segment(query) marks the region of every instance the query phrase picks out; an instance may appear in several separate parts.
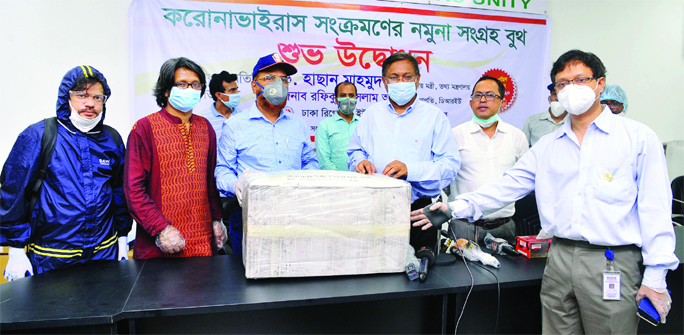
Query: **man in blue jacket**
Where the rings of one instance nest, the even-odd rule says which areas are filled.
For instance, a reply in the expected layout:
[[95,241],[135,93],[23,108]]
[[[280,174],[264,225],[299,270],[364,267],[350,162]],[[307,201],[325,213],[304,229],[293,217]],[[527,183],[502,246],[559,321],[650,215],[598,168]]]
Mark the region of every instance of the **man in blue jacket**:
[[[58,91],[56,119],[41,120],[25,129],[19,136],[3,167],[0,177],[0,245],[9,246],[9,260],[3,276],[9,281],[75,264],[98,260],[126,259],[126,237],[131,228],[132,220],[128,212],[122,186],[123,164],[125,149],[119,133],[103,124],[106,102],[111,93],[104,76],[91,66],[78,66],[65,73]],[[49,136],[49,122],[56,124],[54,150],[48,161],[42,184],[36,182],[40,177],[40,160],[43,135]],[[35,197],[35,205],[30,208],[31,197]],[[39,187],[37,192],[32,191],[35,185]]]

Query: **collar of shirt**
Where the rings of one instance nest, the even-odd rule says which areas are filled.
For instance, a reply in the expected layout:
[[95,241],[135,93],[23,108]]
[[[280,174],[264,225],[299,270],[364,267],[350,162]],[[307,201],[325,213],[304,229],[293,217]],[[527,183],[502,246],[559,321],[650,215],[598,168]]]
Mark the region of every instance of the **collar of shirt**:
[[[173,123],[179,124],[184,122],[178,117],[172,115],[164,108],[163,107],[160,111],[163,117]],[[194,112],[190,117],[189,121],[190,121],[191,124],[194,120],[195,116]]]
[[[250,107],[250,108],[248,112],[249,118],[250,119],[256,119],[261,118],[270,123],[270,122],[265,116],[258,108],[256,102]],[[282,110],[281,110],[279,118],[275,121],[277,122],[281,119],[287,118],[291,118],[291,116],[287,114],[289,113]]]
[[211,113],[216,117],[221,117],[225,118],[226,117],[219,113],[215,107],[215,103],[212,103],[211,106]]
[[[594,125],[598,129],[605,133],[610,134],[613,123],[612,112],[608,106],[599,115],[589,126]],[[556,138],[560,138],[564,135],[571,136],[568,134],[573,133],[572,128],[572,121],[571,119],[567,122],[560,128],[562,130],[557,133]]]
[[[468,129],[470,133],[475,133],[481,130],[484,134],[484,130],[477,124],[471,119],[469,122]],[[495,135],[499,132],[507,133],[509,130],[506,123],[499,119],[495,133]]]
[[414,101],[405,111],[405,112],[400,115],[397,113],[389,98],[389,96],[387,102],[388,110],[393,113],[399,116],[404,116],[408,114],[414,110],[416,106],[420,101],[417,96],[417,93]]
[[[341,121],[348,122],[338,113],[340,112],[336,112],[333,116],[334,121]],[[351,122],[349,123],[353,123],[357,121],[358,121],[358,117],[355,112],[354,114],[353,112],[353,117]]]
[[539,120],[547,120],[552,123],[555,124],[561,125],[565,123],[565,122],[569,117],[569,113],[566,113],[566,116],[558,123],[555,122],[551,116],[551,114],[549,110],[545,111],[547,112],[541,113]]

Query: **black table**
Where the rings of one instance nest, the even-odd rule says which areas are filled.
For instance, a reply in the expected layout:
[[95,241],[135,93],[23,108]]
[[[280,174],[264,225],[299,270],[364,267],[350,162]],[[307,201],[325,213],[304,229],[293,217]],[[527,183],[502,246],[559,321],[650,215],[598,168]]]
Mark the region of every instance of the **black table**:
[[[139,260],[97,263],[60,270],[0,285],[0,319],[2,332],[53,332],[224,333],[429,333],[452,332],[471,284],[471,278],[462,261],[446,266],[432,266],[426,283],[410,282],[403,273],[306,278],[245,279],[241,258],[233,256],[217,256],[205,258]],[[541,329],[539,289],[546,259],[500,256],[501,269],[488,268],[499,278],[502,304],[498,332],[537,332]],[[475,286],[466,306],[458,333],[493,332],[496,318],[497,278],[485,270],[471,265]],[[681,268],[667,276],[674,300],[670,321],[665,326],[645,328],[644,332],[659,331],[681,333],[682,296]],[[683,260],[681,242],[677,249],[677,256]],[[677,240],[682,241],[682,228],[677,228]]]

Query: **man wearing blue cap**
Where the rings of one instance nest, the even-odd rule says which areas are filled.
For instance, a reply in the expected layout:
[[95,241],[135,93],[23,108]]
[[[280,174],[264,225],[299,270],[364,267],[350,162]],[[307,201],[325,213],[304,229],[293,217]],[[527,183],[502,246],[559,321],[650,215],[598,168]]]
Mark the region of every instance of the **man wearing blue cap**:
[[229,237],[234,254],[242,254],[242,189],[245,180],[243,172],[248,171],[272,171],[314,169],[319,168],[310,138],[309,128],[301,117],[283,110],[287,102],[288,92],[288,85],[291,80],[290,76],[297,73],[297,69],[292,65],[283,61],[279,54],[275,53],[260,58],[253,69],[251,86],[256,97],[255,103],[247,110],[228,119],[223,127],[218,146],[218,163],[215,170],[215,176],[218,190],[223,195],[233,200],[233,207],[229,218],[230,228]]
[[557,94],[554,89],[552,83],[546,87],[550,92],[548,99],[549,103],[549,107],[548,110],[541,113],[531,115],[525,122],[523,128],[523,132],[526,136],[529,142],[529,146],[531,147],[543,136],[559,129],[565,122],[568,116],[568,114],[558,100]]
[[[103,124],[107,100],[112,94],[104,76],[94,68],[85,65],[73,68],[63,77],[58,93],[56,117],[41,120],[25,129],[18,137],[0,175],[0,245],[9,246],[9,260],[3,276],[9,281],[77,264],[100,260],[127,259],[126,237],[131,228],[132,220],[126,205],[122,183],[124,156],[124,144],[117,131]],[[28,247],[28,257],[24,250]]]

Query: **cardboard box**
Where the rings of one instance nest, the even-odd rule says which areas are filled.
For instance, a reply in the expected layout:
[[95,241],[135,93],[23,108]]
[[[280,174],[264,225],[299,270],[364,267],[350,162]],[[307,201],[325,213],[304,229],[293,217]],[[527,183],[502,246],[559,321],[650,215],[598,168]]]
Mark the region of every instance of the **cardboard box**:
[[369,175],[339,171],[286,171],[284,172],[250,174],[243,195],[243,260],[246,278],[292,277],[346,275],[397,272],[404,272],[409,251],[411,187],[407,182],[383,176]]
[[551,244],[552,239],[537,239],[537,235],[532,235],[528,236],[516,236],[516,251],[528,258],[539,258],[548,256],[548,252]]

